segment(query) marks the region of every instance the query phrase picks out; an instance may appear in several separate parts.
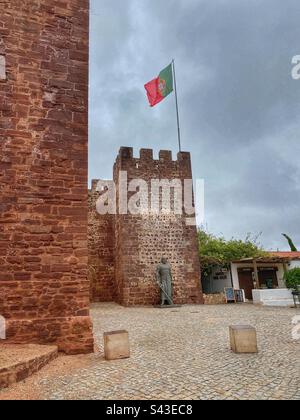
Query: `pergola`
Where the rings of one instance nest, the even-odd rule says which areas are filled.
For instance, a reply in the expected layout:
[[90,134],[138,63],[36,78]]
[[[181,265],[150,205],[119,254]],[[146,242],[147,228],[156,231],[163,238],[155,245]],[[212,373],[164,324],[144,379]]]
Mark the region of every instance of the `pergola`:
[[259,263],[264,264],[283,264],[284,272],[287,272],[288,268],[288,264],[293,260],[299,260],[300,262],[300,257],[288,256],[289,255],[283,256],[272,254],[270,254],[265,256],[253,258],[245,258],[238,260],[232,261],[232,263],[242,263],[253,264],[254,274],[254,279],[258,288],[260,288],[260,284],[258,271],[258,267]]

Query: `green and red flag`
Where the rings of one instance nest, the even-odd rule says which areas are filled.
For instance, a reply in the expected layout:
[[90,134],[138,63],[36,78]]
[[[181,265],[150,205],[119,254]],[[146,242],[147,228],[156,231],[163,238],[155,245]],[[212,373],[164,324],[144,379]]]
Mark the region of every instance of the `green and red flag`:
[[151,107],[153,107],[159,103],[173,91],[173,73],[172,64],[171,64],[160,72],[159,76],[145,85],[145,89],[146,89],[149,102]]

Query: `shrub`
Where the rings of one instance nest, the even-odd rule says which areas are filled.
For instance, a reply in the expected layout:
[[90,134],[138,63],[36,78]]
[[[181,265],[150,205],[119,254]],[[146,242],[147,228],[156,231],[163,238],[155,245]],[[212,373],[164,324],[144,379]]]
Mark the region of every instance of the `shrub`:
[[233,238],[227,240],[222,236],[216,236],[206,231],[206,230],[202,228],[198,230],[199,252],[201,263],[201,271],[203,279],[209,278],[212,274],[215,267],[224,268],[228,269],[230,267],[230,263],[234,260],[239,260],[243,258],[251,258],[268,256],[269,254],[263,250],[261,246],[258,242],[259,235],[255,236],[248,234],[244,240]]
[[295,268],[291,270],[286,272],[285,277],[285,282],[288,289],[299,290],[300,288],[300,268]]

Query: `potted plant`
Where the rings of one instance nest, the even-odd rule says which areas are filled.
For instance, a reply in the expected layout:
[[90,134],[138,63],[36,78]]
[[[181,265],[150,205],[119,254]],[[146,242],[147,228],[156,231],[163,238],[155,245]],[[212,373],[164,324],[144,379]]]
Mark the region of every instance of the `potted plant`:
[[284,278],[287,288],[294,291],[295,292],[300,292],[300,268],[295,268],[286,272]]

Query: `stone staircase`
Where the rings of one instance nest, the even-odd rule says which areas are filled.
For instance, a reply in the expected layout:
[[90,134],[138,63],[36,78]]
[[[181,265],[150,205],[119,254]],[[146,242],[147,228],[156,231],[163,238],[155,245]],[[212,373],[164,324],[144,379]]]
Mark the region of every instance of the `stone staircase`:
[[15,383],[22,381],[37,372],[49,363],[58,357],[58,350],[56,346],[26,345],[13,345],[0,343],[0,390],[6,388]]

